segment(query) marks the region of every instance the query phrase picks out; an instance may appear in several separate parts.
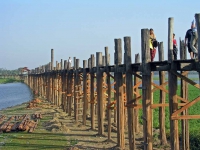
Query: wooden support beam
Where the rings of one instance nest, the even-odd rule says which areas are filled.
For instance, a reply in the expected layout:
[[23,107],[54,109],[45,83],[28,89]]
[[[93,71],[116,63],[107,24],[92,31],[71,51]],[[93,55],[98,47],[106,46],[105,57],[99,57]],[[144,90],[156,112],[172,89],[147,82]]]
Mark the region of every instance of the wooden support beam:
[[177,76],[172,73],[172,71],[176,71],[177,70],[176,65],[173,61],[174,60],[173,53],[173,34],[174,18],[169,18],[168,21],[168,60],[171,64],[171,66],[170,71],[168,71],[169,89],[169,101],[170,119],[170,139],[171,149],[174,150],[179,150],[179,142],[178,125],[178,121],[176,120],[171,120],[171,117],[174,112],[178,109],[178,103],[176,94],[177,88]]
[[88,105],[87,98],[87,73],[86,72],[87,60],[83,60],[83,104],[84,102],[83,109],[83,125],[86,125],[86,120],[88,106],[87,108]]
[[182,116],[175,116],[170,119],[175,120],[176,120],[185,119],[183,120],[188,119],[200,119],[200,115],[186,115]]
[[[108,89],[107,90],[107,96],[108,94],[107,101],[108,101],[107,106],[109,106],[111,102],[111,91],[110,76],[109,69],[108,67],[110,63],[108,49],[108,47],[105,47],[105,59],[106,69],[107,77],[107,81],[106,81]],[[111,139],[111,110],[109,109],[107,109],[107,113],[108,127],[108,141],[112,140]]]
[[141,32],[141,45],[142,63],[142,87],[143,87],[142,91],[142,95],[143,115],[143,130],[144,146],[144,150],[151,150],[153,149],[152,132],[152,112],[150,107],[151,103],[151,76],[150,63],[149,65],[150,60],[150,56],[149,39],[149,30],[147,29],[142,29]]
[[175,117],[176,116],[183,111],[193,105],[199,101],[200,101],[200,97],[197,97],[197,98],[190,102],[185,105],[179,109],[174,112],[173,113],[171,117]]
[[79,75],[78,71],[79,65],[79,59],[76,59],[76,71],[75,69],[76,73],[75,71],[75,78],[74,76],[75,80],[74,84],[75,82],[74,87],[75,85],[74,91],[75,97],[74,98],[74,106],[75,110],[74,108],[75,117],[75,121],[78,122],[79,118],[79,101],[78,92],[75,92],[76,91],[78,91],[79,79]]
[[51,49],[51,70],[53,70],[54,66],[54,62],[53,64],[54,60],[54,49]]
[[[94,131],[95,127],[95,112],[94,103],[93,103],[95,98],[94,91],[94,73],[90,72],[90,79],[91,77],[90,86],[90,91],[91,89],[90,94],[90,98],[91,106],[90,104],[91,108],[91,112],[90,110],[91,116],[91,129],[93,129]],[[95,59],[94,55],[91,55],[91,68],[95,67]],[[91,69],[90,71],[92,71]]]
[[[188,147],[190,146],[189,141],[189,124],[188,120],[184,120],[186,119],[182,120],[181,121],[181,125],[182,135],[181,133],[182,138],[181,143],[182,141],[182,148],[183,150],[187,150],[191,148]],[[181,80],[181,91],[180,96],[185,99],[188,99],[188,83],[182,79]],[[180,39],[180,45],[179,43],[180,49],[180,59],[182,60],[186,60],[187,58],[186,47],[184,43],[184,42],[185,41]],[[187,67],[192,65],[192,67],[194,66],[193,63],[187,64],[187,66],[181,66],[184,64],[180,63],[181,67],[179,67],[183,70],[190,69],[192,69]],[[181,71],[181,74],[186,77],[188,76],[188,71]],[[182,115],[188,115],[188,111],[187,109],[180,114]]]
[[198,39],[198,60],[200,60],[200,13],[196,13],[198,14],[195,14],[195,18],[197,27]]
[[200,89],[200,85],[188,78],[173,70],[171,70],[172,73],[182,79],[194,86],[199,89]]
[[102,65],[102,54],[101,52],[97,52],[96,55],[97,72],[97,105],[98,109],[97,114],[98,112],[98,133],[99,135],[103,135],[104,133],[104,115],[103,100],[103,92],[102,88],[103,84],[103,74],[100,70],[100,68]]
[[[167,143],[165,128],[165,107],[160,107],[159,110],[159,122],[160,136],[160,140],[162,145],[166,145]],[[158,43],[159,60],[160,61],[164,61],[164,51],[163,42],[159,42],[161,43]],[[164,104],[165,104],[166,99],[166,95],[164,91],[162,90],[160,90],[160,98],[159,103],[163,105]],[[159,81],[160,85],[163,85],[165,82],[165,73],[164,71],[160,71],[159,74]],[[165,88],[164,86],[161,87]]]
[[[131,56],[131,38],[129,37],[124,37],[124,45],[125,55],[126,73],[126,93],[127,103],[132,100],[133,95],[132,90],[133,92],[132,77],[132,70],[131,65],[132,61]],[[135,149],[135,129],[137,132],[138,128],[136,126],[138,122],[138,111],[136,111],[134,112],[133,108],[128,107],[130,108],[127,109],[128,117],[128,131],[129,145],[129,149]],[[135,84],[133,85],[137,84],[138,80],[135,78],[134,82]],[[136,90],[134,91],[139,92],[137,88],[135,88]],[[138,61],[137,59],[136,61]]]
[[117,145],[122,149],[126,148],[125,147],[124,126],[124,106],[123,93],[123,76],[122,72],[118,72],[119,65],[121,64],[122,60],[122,54],[121,39],[116,39],[114,40],[115,44],[115,63],[116,67],[115,74],[117,79],[116,82],[116,91],[117,109]]

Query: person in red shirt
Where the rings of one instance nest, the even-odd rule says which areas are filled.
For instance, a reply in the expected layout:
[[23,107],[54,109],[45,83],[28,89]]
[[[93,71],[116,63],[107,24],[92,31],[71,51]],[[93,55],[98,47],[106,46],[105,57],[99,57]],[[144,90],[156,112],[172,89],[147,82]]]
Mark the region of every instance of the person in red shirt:
[[175,38],[175,34],[173,34],[173,50],[174,60],[177,60],[177,52],[178,54],[177,43]]

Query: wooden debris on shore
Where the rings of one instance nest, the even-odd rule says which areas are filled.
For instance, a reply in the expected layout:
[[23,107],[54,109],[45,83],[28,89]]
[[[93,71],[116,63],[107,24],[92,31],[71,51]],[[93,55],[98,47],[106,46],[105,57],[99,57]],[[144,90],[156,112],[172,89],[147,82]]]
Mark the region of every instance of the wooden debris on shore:
[[1,115],[0,120],[0,124],[3,122],[6,117],[5,115]]
[[42,114],[40,113],[36,114],[33,114],[32,117],[34,119],[42,119]]
[[[5,120],[6,116],[4,115],[0,116],[0,132],[4,132],[19,131],[26,131],[30,133],[32,133],[35,129],[36,128],[38,123],[38,119],[41,119],[42,118],[42,114],[40,113],[35,113],[37,114],[32,114],[32,119],[34,120],[31,120],[30,115],[26,114],[21,116],[12,116],[7,120]],[[35,120],[37,121],[34,121]]]
[[29,102],[28,106],[26,107],[30,109],[31,108],[39,107],[38,106],[38,104],[42,102],[41,101],[40,99],[34,99],[30,102]]

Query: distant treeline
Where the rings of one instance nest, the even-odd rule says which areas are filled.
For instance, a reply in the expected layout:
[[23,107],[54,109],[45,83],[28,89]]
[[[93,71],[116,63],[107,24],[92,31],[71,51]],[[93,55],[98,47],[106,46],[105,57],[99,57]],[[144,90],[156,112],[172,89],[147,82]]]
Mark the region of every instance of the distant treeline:
[[0,75],[9,75],[13,74],[11,75],[15,74],[16,74],[16,75],[21,73],[21,69],[23,68],[19,68],[14,70],[9,70],[2,68],[0,68]]

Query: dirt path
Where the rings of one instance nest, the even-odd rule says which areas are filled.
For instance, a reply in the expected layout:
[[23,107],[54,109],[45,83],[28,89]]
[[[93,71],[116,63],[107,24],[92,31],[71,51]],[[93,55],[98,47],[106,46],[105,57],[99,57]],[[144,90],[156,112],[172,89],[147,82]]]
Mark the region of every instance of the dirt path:
[[[90,125],[90,118],[87,119],[87,125],[83,126],[80,119],[80,122],[76,123],[73,117],[68,116],[67,114],[57,107],[52,105],[46,101],[41,101],[43,102],[37,106],[39,107],[28,109],[26,108],[28,104],[24,104],[10,108],[0,111],[0,114],[5,114],[8,116],[10,116],[18,114],[18,115],[36,113],[41,113],[43,117],[41,120],[40,125],[36,130],[36,134],[40,134],[40,132],[47,134],[46,132],[54,134],[63,135],[66,140],[66,145],[64,149],[67,150],[76,150],[80,149],[89,150],[103,150],[110,149],[108,150],[117,149],[115,150],[120,149],[116,147],[117,135],[116,131],[113,131],[111,135],[112,139],[111,143],[107,141],[107,132],[105,132],[105,136],[98,136],[97,133],[97,128],[95,130],[91,130]],[[142,125],[140,131],[140,132],[136,134],[136,142],[137,148],[138,150],[142,149]],[[154,149],[163,149],[169,149],[169,146],[161,147],[159,145],[159,140],[156,139],[158,138],[154,138]],[[127,127],[125,131],[125,136],[126,146],[125,150],[129,150],[128,146]],[[105,131],[106,129],[106,124],[105,126]],[[52,141],[54,140],[52,137]],[[64,148],[59,148],[62,149]],[[97,127],[97,123],[96,126]]]

